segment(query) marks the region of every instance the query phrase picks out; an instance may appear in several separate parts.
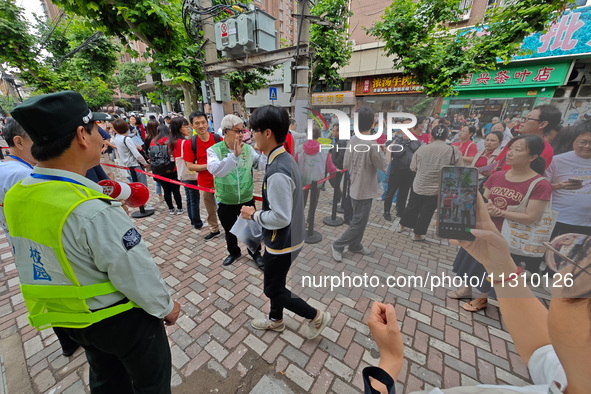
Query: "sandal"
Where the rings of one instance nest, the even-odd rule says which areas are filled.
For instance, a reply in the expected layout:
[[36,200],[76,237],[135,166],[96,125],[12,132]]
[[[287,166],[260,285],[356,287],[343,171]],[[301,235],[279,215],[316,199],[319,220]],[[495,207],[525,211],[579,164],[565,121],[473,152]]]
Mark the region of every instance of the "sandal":
[[464,289],[460,289],[453,291],[451,291],[447,293],[447,297],[451,298],[452,299],[456,299],[469,298],[472,296],[472,292],[471,288],[462,288]]
[[475,299],[462,305],[462,308],[467,311],[472,312],[477,312],[481,310],[486,308],[488,305],[487,299],[483,302],[476,302],[479,300],[483,300],[479,298]]

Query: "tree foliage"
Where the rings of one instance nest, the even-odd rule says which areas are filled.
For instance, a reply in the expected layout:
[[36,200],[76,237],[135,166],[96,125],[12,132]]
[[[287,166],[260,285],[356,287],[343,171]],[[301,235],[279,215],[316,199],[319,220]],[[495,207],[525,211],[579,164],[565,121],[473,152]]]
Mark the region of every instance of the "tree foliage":
[[14,0],[0,0],[0,43],[6,50],[0,52],[0,63],[4,63],[19,70],[19,78],[23,80],[30,86],[36,88],[35,93],[45,93],[71,89],[82,93],[91,108],[96,108],[112,101],[111,77],[117,63],[117,55],[120,50],[119,44],[99,34],[80,18],[71,18],[66,21],[60,18],[56,21],[48,21],[43,18],[37,18],[34,34],[27,29],[29,24],[22,16],[23,10],[15,5]]
[[39,51],[36,45],[35,37],[28,32],[28,25],[22,15],[23,9],[17,6],[15,0],[0,0],[0,49],[0,63],[4,63],[11,67],[19,69],[22,73],[21,78],[27,82],[34,83],[43,90],[51,91],[54,83],[54,77],[48,69],[36,61]]
[[163,1],[155,0],[140,0],[132,2],[125,0],[54,0],[55,4],[69,12],[86,18],[90,24],[102,30],[108,35],[117,36],[124,44],[136,40],[144,42],[147,46],[146,58],[151,57],[150,67],[156,72],[162,73],[164,77],[171,78],[173,84],[180,84],[183,89],[187,111],[195,109],[197,104],[198,94],[196,83],[203,78],[201,66],[197,60],[199,48],[196,43],[190,40],[182,24],[180,0]]
[[513,55],[519,54],[523,39],[535,32],[543,31],[560,15],[560,11],[564,9],[569,0],[523,0],[505,1],[504,7],[496,7],[486,13],[485,22],[478,23],[474,29],[450,29],[461,18],[460,0],[393,0],[391,6],[386,9],[383,18],[367,30],[370,34],[384,41],[386,54],[395,56],[394,68],[402,68],[414,76],[417,82],[424,86],[424,92],[430,95],[450,96],[454,94],[453,87],[468,74],[495,69],[498,57],[507,64]]
[[144,61],[142,62],[127,62],[119,64],[118,71],[114,78],[117,87],[124,93],[130,95],[141,94],[141,90],[137,86],[146,80],[146,73],[145,69],[148,65],[148,62]]
[[349,37],[347,20],[352,14],[348,9],[348,0],[324,0],[316,2],[311,11],[312,15],[318,16],[331,23],[332,27],[318,24],[311,24],[310,31],[310,45],[313,52],[314,53],[311,66],[311,79],[310,83],[311,87],[310,91],[314,91],[317,84],[323,79],[329,87],[339,86],[343,79],[340,75],[338,71],[349,63],[352,51],[352,49],[348,42]]
[[224,77],[230,81],[231,97],[241,104],[242,112],[241,110],[243,116],[246,112],[245,95],[251,93],[268,86],[269,82],[267,78],[272,72],[272,70],[259,69],[254,71],[237,71],[226,74]]

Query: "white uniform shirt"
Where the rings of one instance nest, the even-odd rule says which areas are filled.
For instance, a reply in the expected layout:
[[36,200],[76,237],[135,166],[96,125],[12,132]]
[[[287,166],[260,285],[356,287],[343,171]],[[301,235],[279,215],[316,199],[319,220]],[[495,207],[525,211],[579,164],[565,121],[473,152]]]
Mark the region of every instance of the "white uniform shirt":
[[[108,307],[126,298],[133,301],[148,313],[161,319],[166,316],[173,310],[173,301],[157,267],[140,235],[131,220],[122,208],[120,202],[94,199],[80,204],[67,216],[62,232],[63,248],[74,273],[81,285],[89,285],[110,281],[119,292],[87,299],[88,306],[92,310]],[[64,177],[69,178],[87,187],[102,193],[102,187],[82,176],[68,171],[36,167],[34,173]],[[47,181],[43,179],[28,177],[23,180],[23,186]],[[28,274],[22,271],[17,257],[16,265],[20,276]],[[57,273],[54,283],[61,279]],[[18,245],[17,239],[13,238],[14,244]],[[24,251],[25,258],[29,256]]]

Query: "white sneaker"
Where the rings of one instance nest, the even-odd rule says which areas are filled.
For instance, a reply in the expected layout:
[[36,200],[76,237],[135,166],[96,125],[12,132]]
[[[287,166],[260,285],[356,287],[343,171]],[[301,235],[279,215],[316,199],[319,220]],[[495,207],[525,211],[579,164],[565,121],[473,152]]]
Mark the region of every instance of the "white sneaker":
[[176,213],[177,215],[181,215],[184,214],[185,210],[182,208],[178,209],[177,208]]
[[170,215],[175,215],[175,209],[170,209],[169,212]]
[[337,251],[334,247],[334,245],[331,245],[332,251],[332,255],[334,259],[338,262],[341,262],[342,260],[342,252]]
[[399,233],[402,233],[408,230],[407,228],[401,225],[399,225],[396,231]]
[[256,318],[251,321],[251,326],[256,329],[261,330],[270,330],[278,332],[281,332],[285,330],[285,325],[283,320],[277,322],[270,319],[264,318]]
[[308,331],[306,334],[306,339],[313,339],[318,337],[323,330],[328,324],[330,322],[331,316],[329,312],[320,312],[317,317],[310,322],[308,327]]

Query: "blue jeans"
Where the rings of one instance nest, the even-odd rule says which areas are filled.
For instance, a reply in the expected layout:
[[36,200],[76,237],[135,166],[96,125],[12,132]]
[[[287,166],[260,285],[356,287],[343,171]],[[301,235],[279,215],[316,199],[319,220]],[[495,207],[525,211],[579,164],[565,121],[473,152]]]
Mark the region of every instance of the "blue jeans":
[[[204,225],[200,217],[200,206],[199,208],[200,200],[200,195],[199,190],[186,187],[185,188],[187,204],[187,213],[193,227],[200,228]],[[197,181],[184,181],[185,183],[197,186]]]

